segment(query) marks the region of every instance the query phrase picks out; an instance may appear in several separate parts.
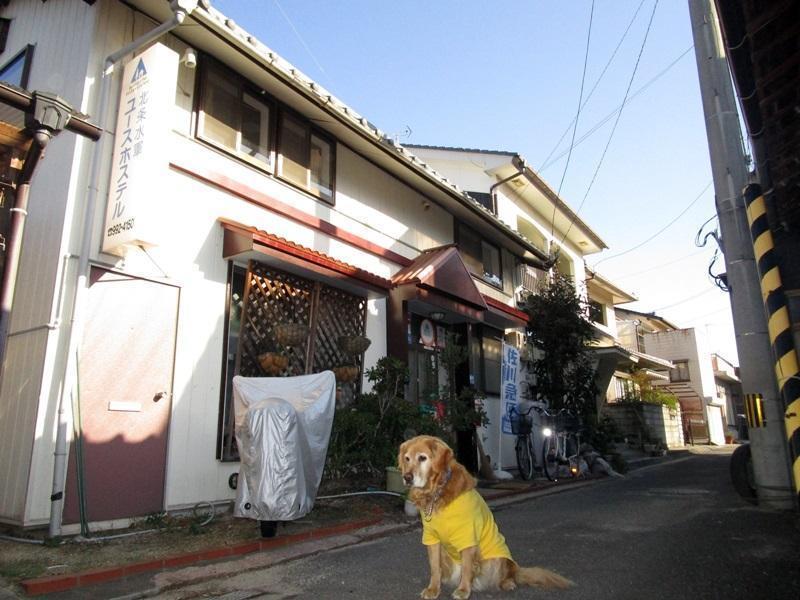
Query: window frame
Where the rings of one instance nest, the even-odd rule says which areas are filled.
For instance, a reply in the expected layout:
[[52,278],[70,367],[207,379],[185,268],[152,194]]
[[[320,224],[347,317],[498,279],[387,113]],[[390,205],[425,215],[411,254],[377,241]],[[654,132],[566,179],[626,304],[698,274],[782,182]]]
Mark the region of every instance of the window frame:
[[[337,139],[314,124],[311,120],[280,102],[253,83],[214,58],[204,54],[201,58],[195,84],[194,117],[194,138],[203,143],[274,177],[282,182],[331,206],[335,206],[336,188]],[[267,140],[269,161],[264,161],[214,139],[206,131],[206,103],[208,99],[208,83],[211,73],[236,87],[240,105],[246,105],[245,95],[249,95],[269,109]],[[289,118],[305,130],[305,158],[306,182],[301,183],[283,173],[282,132],[284,118]],[[328,184],[314,182],[311,159],[313,137],[328,146],[330,156],[327,162]],[[238,113],[239,121],[237,128],[237,146],[241,145],[242,129],[241,108]],[[329,197],[321,190],[330,190]],[[319,175],[325,171],[321,167]]]
[[605,305],[599,301],[590,299],[587,303],[588,311],[588,316],[591,322],[607,327]]
[[[196,98],[194,110],[196,115],[195,138],[221,151],[258,169],[271,174],[275,172],[277,160],[276,135],[276,121],[278,106],[274,100],[247,80],[209,57],[205,56],[201,60],[196,90]],[[238,148],[233,148],[212,138],[204,132],[206,115],[205,105],[208,98],[208,82],[211,72],[235,86],[237,90],[240,106],[245,103],[244,96],[247,94],[266,106],[269,110],[267,136],[267,145],[268,161],[264,161],[248,154]],[[237,132],[238,145],[241,146],[242,128],[241,109],[238,114],[239,120]]]
[[[277,178],[295,188],[299,189],[328,204],[335,205],[336,187],[335,183],[336,175],[336,140],[325,132],[314,126],[309,120],[298,113],[284,106],[279,105],[276,117],[276,135],[275,145],[276,161],[274,173]],[[306,184],[302,185],[282,172],[283,168],[284,155],[281,150],[283,139],[283,118],[291,119],[305,128],[305,148],[307,153],[306,160]],[[331,192],[330,199],[315,191],[312,182],[312,172],[310,163],[312,144],[312,139],[315,135],[330,146],[330,188]]]
[[[483,325],[480,329],[480,360],[481,382],[481,390],[484,394],[500,397],[502,390],[502,376],[501,372],[503,357],[503,332],[487,325]],[[495,361],[487,358],[487,344],[499,344],[499,359]],[[497,367],[493,376],[488,376],[489,370],[487,366]],[[495,377],[497,385],[496,388],[493,386]]]
[[[8,61],[0,67],[0,74],[16,63],[21,60],[23,61],[22,70],[20,76],[20,82],[6,81],[13,85],[18,85],[20,88],[27,89],[29,81],[35,47],[34,45],[28,44]],[[2,75],[0,75],[0,80],[4,81]]]
[[[689,361],[685,358],[680,360],[672,360],[674,367],[669,370],[669,374],[670,382],[674,383],[683,382],[691,382],[691,376],[689,366]],[[685,378],[681,376],[682,367],[685,367]]]
[[[466,224],[460,221],[456,221],[454,236],[456,245],[463,259],[466,257],[465,264],[472,275],[476,277],[488,285],[499,290],[504,291],[504,281],[503,256],[501,247],[485,239],[475,230]],[[498,266],[498,271],[497,276],[500,282],[495,282],[487,276],[485,252],[485,246],[497,252]],[[470,253],[465,252],[464,244],[467,233],[476,238],[480,245],[479,249],[480,257],[474,256]],[[480,260],[481,268],[482,273],[476,273],[472,271],[472,263]]]

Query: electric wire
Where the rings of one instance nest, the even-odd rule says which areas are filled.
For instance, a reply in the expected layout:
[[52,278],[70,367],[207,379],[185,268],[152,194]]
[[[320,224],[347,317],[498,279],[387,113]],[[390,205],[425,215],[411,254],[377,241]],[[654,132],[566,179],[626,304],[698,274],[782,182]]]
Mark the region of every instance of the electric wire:
[[715,290],[716,288],[710,287],[694,295],[685,298],[672,304],[660,307],[654,310],[654,312],[658,312],[680,305],[704,295],[710,292]]
[[698,251],[688,254],[676,259],[667,262],[652,266],[642,270],[621,275],[622,276],[614,276],[615,281],[632,277],[663,268],[703,253],[703,249]]
[[289,25],[300,42],[321,72],[327,76],[326,72],[297,29],[292,21],[287,14],[278,0],[273,0],[282,15]]
[[681,212],[668,223],[652,235],[643,241],[629,249],[617,254],[603,258],[593,265],[592,269],[596,269],[597,265],[608,260],[625,255],[639,248],[648,243],[665,231],[679,219],[699,200],[712,184],[711,180],[703,189]]
[[[581,108],[584,108],[597,88],[615,57],[619,49],[626,38],[645,1],[646,0],[642,0],[633,15],[615,48],[595,83],[583,102]],[[558,149],[564,138],[575,123],[575,118],[573,118],[547,156],[540,164],[545,164]]]
[[[582,107],[583,95],[589,52],[594,10],[595,2],[593,0],[591,7],[589,19],[583,68],[578,103],[578,108],[576,114],[571,141],[566,162],[558,188],[557,195],[560,195],[561,190],[569,165],[574,145],[575,137]],[[551,237],[554,237],[556,206],[554,203],[551,227]]]
[[[622,114],[622,108],[620,108],[606,143],[588,186],[580,203],[572,218],[568,227],[562,238],[561,245],[568,235],[590,192],[605,158],[616,130]],[[624,107],[626,103],[641,60],[652,25],[659,0],[655,0],[653,7],[643,40],[636,59],[633,70],[626,89],[621,106]]]
[[[695,47],[692,45],[685,50],[666,67],[628,97],[628,103],[638,96],[664,75]],[[613,118],[618,111],[622,110],[623,106],[618,106],[579,138],[575,143],[575,147],[579,145],[599,129],[612,118]],[[560,160],[563,156],[567,154],[566,150],[538,168],[540,173],[546,170]]]
[[701,225],[695,237],[695,246],[700,247],[705,247],[710,236],[716,241],[717,245],[707,270],[709,276],[718,288],[725,292],[730,291],[725,274],[714,274],[712,270],[718,258],[722,248],[722,244],[720,238],[719,233],[717,229],[710,231],[703,236],[703,232],[707,224],[717,218],[717,215],[715,214]]

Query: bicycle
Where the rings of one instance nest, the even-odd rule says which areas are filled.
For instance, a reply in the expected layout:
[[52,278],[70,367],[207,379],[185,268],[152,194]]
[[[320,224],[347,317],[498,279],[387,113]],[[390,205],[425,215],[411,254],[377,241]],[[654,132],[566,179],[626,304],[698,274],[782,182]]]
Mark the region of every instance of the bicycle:
[[529,480],[533,478],[535,464],[535,454],[532,437],[532,418],[530,414],[533,409],[542,410],[535,406],[531,406],[527,411],[521,412],[515,407],[511,407],[509,411],[509,417],[511,425],[512,433],[516,435],[515,450],[516,458],[519,474],[523,480]]
[[542,453],[542,461],[544,473],[549,480],[554,482],[558,481],[560,468],[563,465],[568,465],[570,475],[574,478],[580,476],[579,456],[580,446],[580,420],[565,409],[561,410],[554,414],[544,409],[541,409],[543,415],[551,421],[550,425],[543,428],[544,441]]

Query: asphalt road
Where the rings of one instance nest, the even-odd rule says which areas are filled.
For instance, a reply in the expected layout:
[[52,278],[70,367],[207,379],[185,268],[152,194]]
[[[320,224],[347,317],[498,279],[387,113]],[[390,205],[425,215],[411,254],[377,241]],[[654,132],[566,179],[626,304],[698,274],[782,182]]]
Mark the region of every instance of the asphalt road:
[[[513,592],[473,593],[475,599],[524,598],[571,600],[686,599],[794,599],[800,598],[800,519],[796,513],[778,513],[752,507],[734,494],[727,473],[729,454],[709,452],[635,470],[623,479],[607,479],[588,486],[495,509],[495,516],[517,562],[548,567],[574,580],[578,586],[566,591],[545,591],[527,587]],[[427,564],[419,529],[276,566],[169,592],[162,598],[212,598],[242,600],[247,598],[382,599],[414,599],[427,583]]]

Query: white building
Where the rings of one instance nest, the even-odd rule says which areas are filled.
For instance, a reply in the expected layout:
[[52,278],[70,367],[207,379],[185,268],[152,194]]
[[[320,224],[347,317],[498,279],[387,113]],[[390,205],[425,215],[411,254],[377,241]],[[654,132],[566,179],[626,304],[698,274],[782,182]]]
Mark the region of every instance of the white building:
[[[497,215],[431,167],[203,1],[182,20],[167,0],[8,1],[0,11],[8,33],[0,59],[0,80],[25,73],[22,88],[53,91],[108,131],[98,144],[70,134],[55,137],[33,178],[8,336],[4,341],[0,395],[0,521],[25,528],[49,523],[54,533],[76,531],[81,520],[95,527],[124,526],[130,517],[233,499],[228,477],[238,469],[233,442],[229,384],[233,374],[264,375],[263,356],[280,351],[287,360],[277,371],[293,375],[352,364],[360,372],[353,382],[341,382],[344,395],[360,389],[363,370],[388,353],[408,361],[412,372],[409,399],[424,403],[437,384],[428,367],[432,350],[448,330],[463,335],[472,355],[461,381],[491,395],[498,385],[500,341],[507,331],[525,324],[513,301],[520,265],[538,265],[544,255],[534,213],[557,206],[557,232],[572,218],[564,206],[546,192],[521,213],[501,201]],[[582,278],[581,256],[604,245],[580,223],[563,244],[562,262]],[[298,346],[279,346],[279,323],[306,325],[311,333]],[[364,356],[345,352],[338,338],[363,335],[372,341]],[[508,161],[484,181],[503,179],[518,168]],[[56,442],[66,440],[65,455]]]

